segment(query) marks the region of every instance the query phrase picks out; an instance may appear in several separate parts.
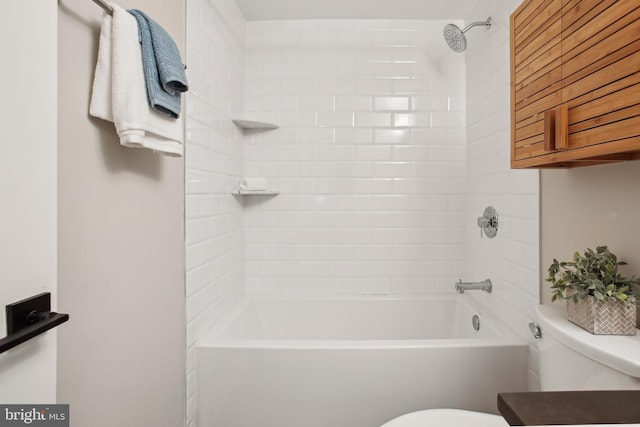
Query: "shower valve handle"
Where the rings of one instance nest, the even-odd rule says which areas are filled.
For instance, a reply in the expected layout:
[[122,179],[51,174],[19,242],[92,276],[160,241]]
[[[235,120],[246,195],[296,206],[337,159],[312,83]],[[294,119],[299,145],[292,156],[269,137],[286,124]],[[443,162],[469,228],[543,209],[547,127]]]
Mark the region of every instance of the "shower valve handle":
[[480,229],[481,237],[482,237],[483,232],[487,237],[492,238],[496,236],[498,228],[498,215],[496,211],[493,207],[489,206],[484,210],[483,215],[477,218],[477,224]]

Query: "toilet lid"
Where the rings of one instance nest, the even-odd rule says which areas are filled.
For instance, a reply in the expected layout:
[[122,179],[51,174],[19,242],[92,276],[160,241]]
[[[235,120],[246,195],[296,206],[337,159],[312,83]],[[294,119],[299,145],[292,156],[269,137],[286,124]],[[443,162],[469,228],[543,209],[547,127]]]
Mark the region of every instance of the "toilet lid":
[[440,427],[507,427],[510,425],[501,416],[471,411],[452,409],[430,409],[409,413],[393,419],[386,423],[380,427],[425,427],[429,426]]

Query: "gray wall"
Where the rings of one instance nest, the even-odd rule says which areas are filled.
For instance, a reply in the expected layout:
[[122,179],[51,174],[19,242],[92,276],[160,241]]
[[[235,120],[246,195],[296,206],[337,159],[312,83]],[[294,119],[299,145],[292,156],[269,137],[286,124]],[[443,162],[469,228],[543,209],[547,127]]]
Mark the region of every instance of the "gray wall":
[[[184,163],[182,158],[170,158],[147,151],[121,147],[112,124],[87,116],[90,93],[98,47],[97,43],[102,10],[89,0],[60,0],[58,10],[59,27],[58,136],[58,196],[59,310],[70,313],[71,320],[58,336],[58,402],[71,404],[72,423],[77,426],[174,427],[184,425],[185,363],[184,229]],[[185,22],[185,1],[123,0],[118,3],[123,7],[143,9],[171,33],[184,54]]]
[[549,282],[544,282],[547,269],[554,257],[560,260],[569,259],[575,251],[582,251],[588,247],[607,245],[619,258],[630,265],[620,268],[624,274],[640,276],[640,161],[626,163],[562,170],[543,170],[541,174],[541,268],[542,283],[541,300],[545,304],[550,302]]

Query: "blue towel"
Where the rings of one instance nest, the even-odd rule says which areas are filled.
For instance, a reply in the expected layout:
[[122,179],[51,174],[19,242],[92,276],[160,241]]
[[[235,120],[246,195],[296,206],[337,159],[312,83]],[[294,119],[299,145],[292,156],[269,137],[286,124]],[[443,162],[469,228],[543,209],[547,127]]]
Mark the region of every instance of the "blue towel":
[[181,110],[181,97],[180,93],[188,90],[188,85],[179,51],[171,36],[158,24],[139,10],[133,9],[127,11],[137,19],[139,34],[139,40],[142,48],[143,68],[145,76],[148,97],[151,108],[163,114],[178,118]]

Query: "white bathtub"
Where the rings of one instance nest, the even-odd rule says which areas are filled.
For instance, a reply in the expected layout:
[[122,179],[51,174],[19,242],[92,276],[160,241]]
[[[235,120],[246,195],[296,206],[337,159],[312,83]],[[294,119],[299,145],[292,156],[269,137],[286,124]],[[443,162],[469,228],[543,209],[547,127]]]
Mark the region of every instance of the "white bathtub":
[[[430,408],[457,408],[495,413],[497,392],[526,391],[527,345],[503,325],[474,305],[467,295],[421,297],[257,298],[245,301],[229,313],[209,336],[198,343],[197,354],[196,383],[197,427],[377,427],[392,418],[411,411]],[[480,319],[480,331],[473,330],[472,317],[476,313]]]

